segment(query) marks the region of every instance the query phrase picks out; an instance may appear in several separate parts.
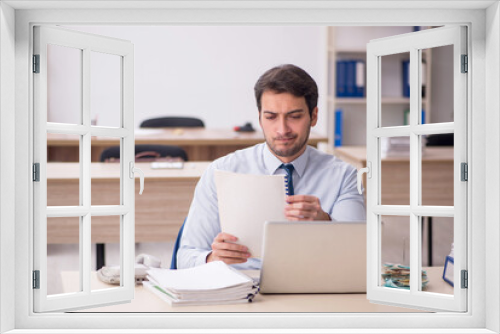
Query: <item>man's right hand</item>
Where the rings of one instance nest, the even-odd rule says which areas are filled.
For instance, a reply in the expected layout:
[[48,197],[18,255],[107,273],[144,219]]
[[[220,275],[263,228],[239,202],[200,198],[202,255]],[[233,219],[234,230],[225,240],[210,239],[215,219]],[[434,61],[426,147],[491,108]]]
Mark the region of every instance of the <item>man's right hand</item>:
[[234,236],[227,233],[221,232],[215,237],[213,242],[211,246],[213,251],[207,256],[206,262],[218,261],[222,261],[228,264],[244,263],[251,255],[248,251],[248,247],[235,243],[239,239]]

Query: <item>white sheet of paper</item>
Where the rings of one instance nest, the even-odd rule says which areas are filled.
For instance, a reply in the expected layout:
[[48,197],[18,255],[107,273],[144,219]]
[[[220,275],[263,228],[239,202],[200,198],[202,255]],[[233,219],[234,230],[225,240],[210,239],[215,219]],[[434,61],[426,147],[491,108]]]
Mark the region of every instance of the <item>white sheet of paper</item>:
[[261,250],[264,222],[273,220],[275,221],[286,220],[284,212],[286,197],[284,175],[259,175],[241,174],[224,171],[215,170],[215,181],[217,190],[219,214],[222,231],[238,237],[237,243],[247,246],[252,257],[261,257]]

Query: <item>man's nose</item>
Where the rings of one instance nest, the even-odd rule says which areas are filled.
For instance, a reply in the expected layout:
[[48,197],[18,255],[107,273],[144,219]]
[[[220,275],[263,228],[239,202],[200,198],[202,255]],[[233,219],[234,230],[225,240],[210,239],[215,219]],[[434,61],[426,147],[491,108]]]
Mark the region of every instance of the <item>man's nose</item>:
[[289,132],[290,132],[290,128],[286,119],[287,118],[283,118],[279,120],[277,132],[280,134],[285,134]]

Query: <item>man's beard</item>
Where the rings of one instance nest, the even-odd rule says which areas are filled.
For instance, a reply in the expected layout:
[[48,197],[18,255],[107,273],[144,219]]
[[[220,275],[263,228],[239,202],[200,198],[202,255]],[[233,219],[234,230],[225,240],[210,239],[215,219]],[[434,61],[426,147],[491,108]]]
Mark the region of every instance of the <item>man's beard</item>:
[[[303,141],[295,144],[294,146],[288,148],[282,149],[281,150],[276,148],[274,144],[273,146],[266,137],[266,142],[268,146],[275,155],[281,157],[290,157],[295,155],[302,150],[307,143],[309,136],[310,132],[310,128],[308,128],[308,132]],[[275,138],[275,140],[280,138],[278,137],[279,138]],[[289,137],[285,137],[283,138],[287,138]]]

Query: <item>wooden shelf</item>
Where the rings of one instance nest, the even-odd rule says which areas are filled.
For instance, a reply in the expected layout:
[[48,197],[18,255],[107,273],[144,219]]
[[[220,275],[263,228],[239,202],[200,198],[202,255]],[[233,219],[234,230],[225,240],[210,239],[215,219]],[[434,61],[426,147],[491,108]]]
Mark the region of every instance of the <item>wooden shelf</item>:
[[[366,98],[332,98],[331,101],[337,103],[335,104],[344,105],[359,105],[366,104]],[[411,103],[409,98],[399,97],[385,97],[387,98],[382,98],[382,103],[385,104],[392,104],[396,105],[401,104],[403,105]]]

